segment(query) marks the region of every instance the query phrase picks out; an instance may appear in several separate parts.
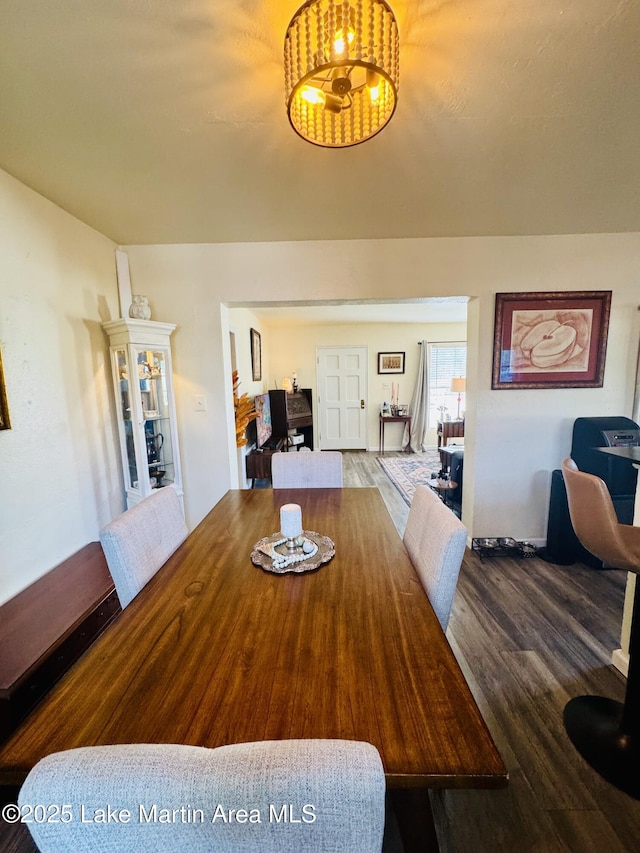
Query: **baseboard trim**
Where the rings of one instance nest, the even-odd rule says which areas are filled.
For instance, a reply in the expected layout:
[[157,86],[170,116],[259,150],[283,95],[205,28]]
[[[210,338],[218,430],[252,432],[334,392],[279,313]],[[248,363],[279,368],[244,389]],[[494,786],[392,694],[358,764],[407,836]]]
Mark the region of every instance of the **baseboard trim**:
[[629,654],[625,652],[620,648],[613,651],[611,661],[614,667],[617,669],[626,677],[628,676],[629,660]]

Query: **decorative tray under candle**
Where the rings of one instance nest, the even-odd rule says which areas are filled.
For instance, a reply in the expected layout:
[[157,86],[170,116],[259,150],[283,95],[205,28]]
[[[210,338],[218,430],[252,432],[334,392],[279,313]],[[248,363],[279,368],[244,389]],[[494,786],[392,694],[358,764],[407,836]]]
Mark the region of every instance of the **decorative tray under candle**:
[[[317,552],[304,558],[302,548],[289,549],[280,532],[263,538],[256,543],[251,554],[252,563],[268,571],[276,574],[309,572],[318,568],[323,564],[329,562],[335,554],[335,545],[331,539],[313,531],[303,531],[301,537],[309,541],[317,546]],[[282,567],[275,567],[272,553],[281,557],[302,556],[301,560]]]

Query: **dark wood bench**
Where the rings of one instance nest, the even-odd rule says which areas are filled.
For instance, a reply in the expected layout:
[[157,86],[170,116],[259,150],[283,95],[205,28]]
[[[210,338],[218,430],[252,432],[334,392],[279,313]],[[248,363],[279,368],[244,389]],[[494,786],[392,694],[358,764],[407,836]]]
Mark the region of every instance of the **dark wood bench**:
[[34,706],[120,612],[120,605],[100,543],[94,542],[81,549],[0,607],[0,741],[7,737]]
[[[0,607],[0,740],[4,740],[65,672],[117,616],[121,609],[100,543],[93,542],[83,548]],[[8,824],[0,819],[0,849],[9,853],[36,853],[36,849],[25,824]],[[19,788],[0,785],[0,803],[16,802]]]

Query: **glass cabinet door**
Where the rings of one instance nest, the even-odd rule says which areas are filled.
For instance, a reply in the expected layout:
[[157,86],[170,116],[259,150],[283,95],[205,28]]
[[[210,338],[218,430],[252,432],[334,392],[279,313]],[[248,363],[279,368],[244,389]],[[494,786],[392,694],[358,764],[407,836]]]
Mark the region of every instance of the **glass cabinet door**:
[[124,429],[124,455],[126,459],[125,474],[127,481],[124,486],[129,489],[137,489],[139,485],[135,448],[134,431],[134,417],[131,398],[129,374],[126,349],[115,349],[116,368],[118,378],[119,402]]
[[159,488],[174,483],[176,479],[173,442],[172,410],[169,397],[167,357],[165,351],[158,349],[149,350],[136,347],[135,356],[139,384],[144,430],[145,449],[150,488]]

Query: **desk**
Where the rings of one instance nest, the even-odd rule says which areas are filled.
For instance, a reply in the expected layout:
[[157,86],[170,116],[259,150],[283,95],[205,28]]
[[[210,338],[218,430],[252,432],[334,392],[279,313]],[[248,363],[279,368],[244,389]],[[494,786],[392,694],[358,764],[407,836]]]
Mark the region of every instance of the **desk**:
[[620,458],[625,459],[634,464],[640,465],[640,447],[636,446],[629,447],[602,447],[594,448],[601,452]]
[[[614,650],[612,657],[612,664],[627,677],[628,673],[630,637],[634,599],[636,593],[637,575],[630,571],[627,575],[627,581],[621,635],[621,648]],[[626,460],[636,468],[640,468],[640,447],[604,447],[596,448],[601,452]],[[634,525],[640,526],[640,479],[636,488],[634,518]]]
[[380,455],[384,454],[384,436],[385,424],[391,422],[401,422],[407,425],[409,436],[408,434],[407,452],[411,452],[411,426],[412,416],[408,415],[379,415],[380,447]]
[[[19,784],[37,760],[54,751],[94,744],[149,742],[183,743],[214,747],[232,742],[293,738],[342,738],[369,741],[380,751],[389,788],[491,788],[506,785],[506,770],[377,489],[230,490],[125,610],[0,749],[0,784]],[[314,573],[277,576],[251,565],[249,555],[256,540],[279,529],[279,507],[291,501],[302,505],[304,527],[332,537],[337,556]]]

